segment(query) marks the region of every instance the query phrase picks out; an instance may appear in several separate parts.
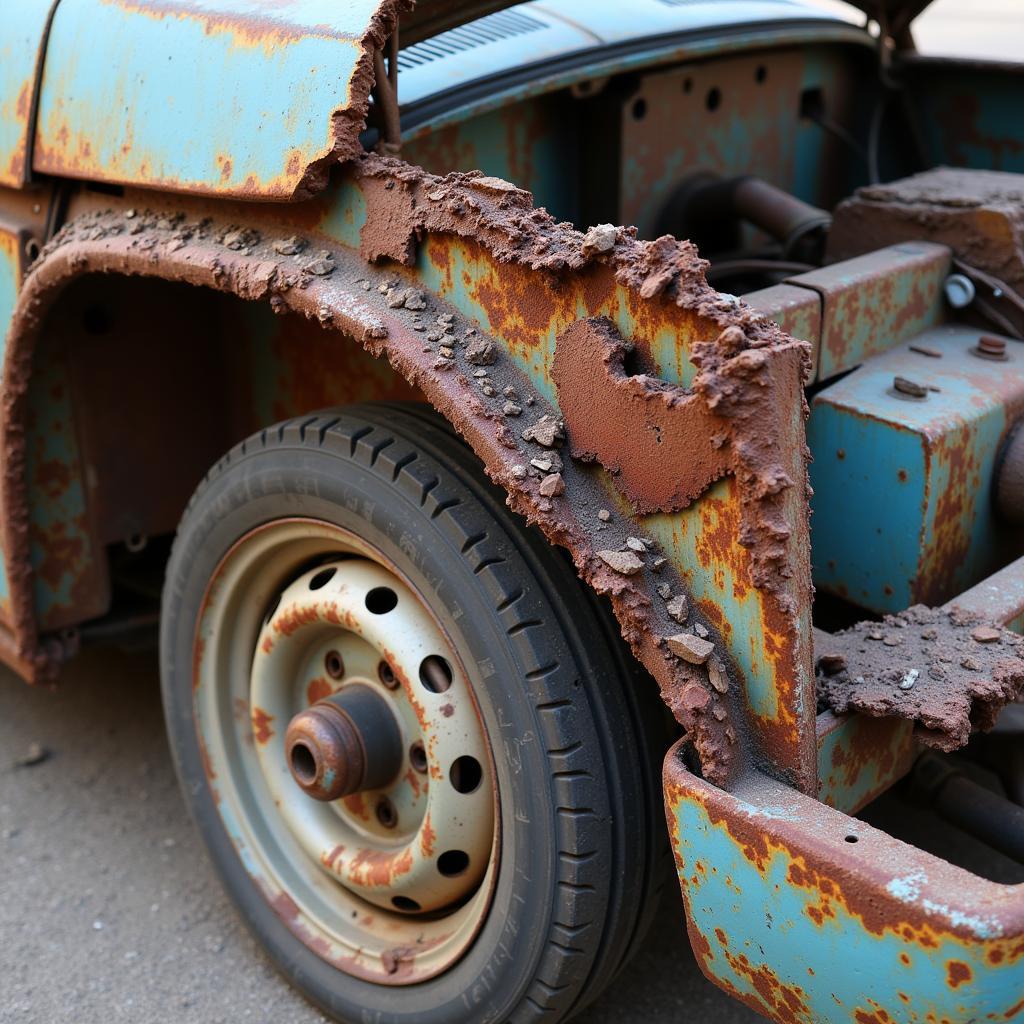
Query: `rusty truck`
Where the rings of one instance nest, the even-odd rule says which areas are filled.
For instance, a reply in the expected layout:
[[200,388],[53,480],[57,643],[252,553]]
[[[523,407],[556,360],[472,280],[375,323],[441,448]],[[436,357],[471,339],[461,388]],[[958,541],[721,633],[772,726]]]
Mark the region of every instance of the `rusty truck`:
[[456,1024],[566,1020],[596,998],[639,944],[669,885],[681,885],[690,945],[704,973],[721,988],[778,1023],[1002,1022],[1024,1017],[1024,557],[1024,64],[930,58],[915,50],[913,22],[927,0],[860,0],[851,19],[791,0],[530,0],[18,0],[0,12],[0,659],[30,684],[53,684],[81,646],[151,635],[158,645],[167,729],[184,796],[226,891],[275,964],[310,999],[343,1023]]

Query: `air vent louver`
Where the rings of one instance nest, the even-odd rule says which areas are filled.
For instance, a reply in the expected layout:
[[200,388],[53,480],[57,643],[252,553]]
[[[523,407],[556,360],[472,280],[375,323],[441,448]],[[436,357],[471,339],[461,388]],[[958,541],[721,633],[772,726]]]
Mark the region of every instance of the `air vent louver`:
[[468,24],[450,30],[401,50],[397,61],[399,70],[407,70],[500,40],[511,38],[549,27],[544,21],[518,11],[501,11],[484,17]]

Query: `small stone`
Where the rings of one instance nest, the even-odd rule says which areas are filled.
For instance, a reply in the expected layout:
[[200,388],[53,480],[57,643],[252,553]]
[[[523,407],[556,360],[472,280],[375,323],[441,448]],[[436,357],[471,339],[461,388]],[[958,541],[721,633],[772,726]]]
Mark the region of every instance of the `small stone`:
[[50,753],[47,749],[37,742],[31,742],[28,747],[25,753],[14,761],[14,768],[20,768],[31,767],[39,764],[49,759]]
[[972,658],[968,656],[961,659],[960,666],[964,669],[970,671],[978,671],[980,668],[979,664]]
[[427,334],[427,340],[431,342],[437,342],[441,340],[443,336],[440,332],[432,331]]
[[684,625],[688,617],[688,601],[685,595],[679,594],[674,597],[668,602],[667,607],[668,614],[677,622]]
[[513,478],[520,480],[526,479],[527,473],[526,467],[520,464],[512,466],[511,471]]
[[913,668],[908,670],[899,684],[899,688],[905,691],[910,689],[913,687],[920,675],[920,670]]
[[361,286],[364,291],[370,291],[372,286],[371,282],[367,281],[363,281]]
[[565,490],[565,486],[564,481],[560,473],[554,473],[545,477],[541,482],[539,486],[539,492],[546,497],[553,497],[563,494]]
[[723,663],[716,657],[711,657],[708,662],[709,679],[713,687],[718,693],[723,694],[727,693],[729,688],[729,680]]
[[127,219],[132,219],[136,217],[136,213],[135,209],[130,209],[126,211],[125,215]]
[[412,325],[414,331],[421,332],[425,331],[425,326],[421,321]]
[[650,564],[650,567],[653,572],[660,572],[661,570],[667,562],[667,558],[663,556],[656,556]]
[[671,652],[691,664],[705,664],[714,650],[714,644],[693,634],[681,633],[667,638],[666,642]]
[[986,644],[999,642],[1001,638],[1001,631],[992,627],[983,625],[974,628],[971,633],[972,639],[979,643]]
[[693,628],[699,637],[706,638],[708,635],[708,630],[700,623],[696,623]]
[[929,677],[940,682],[946,678],[946,671],[941,664],[934,664],[929,667],[928,672]]
[[631,536],[626,538],[626,547],[639,554],[644,554],[647,550],[647,546],[642,539]]
[[426,309],[427,303],[425,293],[416,289],[409,289],[405,291],[404,300],[404,304],[405,308],[413,311]]
[[921,637],[922,639],[928,641],[935,641],[938,637],[938,631],[934,628],[922,630]]
[[610,224],[601,224],[592,227],[587,231],[583,239],[582,248],[584,253],[607,252],[614,248],[617,236],[617,230],[615,226]]
[[452,359],[454,356],[454,350],[447,346],[443,345],[439,347],[439,354],[446,359]]
[[518,398],[518,394],[515,388],[509,386],[504,388],[503,392],[503,396],[511,400],[515,400]]
[[503,413],[507,416],[517,417],[523,412],[522,407],[511,401],[506,401],[503,407]]
[[549,448],[554,447],[564,439],[564,429],[561,421],[552,415],[544,415],[534,424],[525,429],[522,434],[523,439],[528,441],[532,440],[541,445]]
[[903,643],[901,638],[891,634],[884,637],[882,642],[885,646],[892,647],[899,646]]
[[492,397],[496,394],[495,390],[492,385],[488,382],[484,382],[481,388],[483,394],[488,397]]
[[275,239],[272,245],[273,250],[281,255],[295,255],[302,251],[305,245],[304,241],[296,236],[293,235],[286,238],[280,239]]
[[326,276],[332,273],[335,268],[329,254],[325,252],[304,265],[303,270],[308,273],[317,276]]
[[478,369],[473,372],[474,378],[486,378],[488,375],[488,371],[485,369]]
[[611,514],[609,510],[605,509],[600,509],[597,513],[597,517],[600,521],[604,522],[608,522],[611,518]]
[[525,404],[529,407],[535,405],[535,397],[532,395],[528,395],[525,400]]
[[867,634],[867,639],[874,641],[883,641],[883,633],[876,631],[872,631]]
[[443,313],[438,315],[437,322],[440,325],[450,325],[454,319],[454,315],[451,313]]
[[470,342],[466,349],[466,360],[472,364],[482,366],[495,364],[497,357],[497,350],[493,342],[484,338],[477,338]]
[[616,572],[626,575],[634,575],[643,568],[643,563],[634,553],[627,551],[626,552],[609,550],[597,551],[597,556]]
[[726,719],[727,715],[726,709],[720,704],[715,704],[712,709],[712,714],[716,721],[722,722]]
[[392,287],[386,294],[387,305],[391,308],[403,308],[405,299],[404,292]]
[[656,587],[656,591],[661,598],[667,601],[671,596],[671,586],[667,583],[661,583]]

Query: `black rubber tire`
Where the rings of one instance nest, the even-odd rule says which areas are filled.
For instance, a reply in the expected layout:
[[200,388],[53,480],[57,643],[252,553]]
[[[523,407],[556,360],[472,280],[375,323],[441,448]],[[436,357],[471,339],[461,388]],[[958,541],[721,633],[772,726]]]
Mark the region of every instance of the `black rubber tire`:
[[[286,422],[240,443],[208,473],[185,512],[168,565],[163,598],[160,651],[163,692],[170,741],[183,791],[220,877],[250,927],[284,975],[311,1000],[340,1021],[400,1024],[466,1024],[563,1020],[595,996],[624,962],[646,929],[665,878],[667,845],[658,768],[669,738],[657,689],[625,648],[609,611],[577,580],[568,559],[504,508],[503,495],[486,480],[474,455],[425,406],[364,405]],[[490,911],[470,951],[445,974],[410,987],[378,986],[343,973],[314,954],[287,930],[250,880],[224,830],[204,774],[193,718],[191,673],[194,630],[205,587],[225,551],[251,528],[276,518],[300,514],[333,522],[366,538],[402,568],[449,628],[468,665],[490,659],[503,686],[476,684],[477,696],[495,755],[501,806],[501,865]]]

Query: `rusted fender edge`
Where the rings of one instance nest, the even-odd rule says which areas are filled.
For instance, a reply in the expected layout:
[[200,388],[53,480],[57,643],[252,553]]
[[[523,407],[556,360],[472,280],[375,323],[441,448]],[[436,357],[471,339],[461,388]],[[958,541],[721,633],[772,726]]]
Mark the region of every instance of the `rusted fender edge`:
[[1003,886],[972,875],[754,772],[743,778],[727,793],[692,774],[683,765],[679,744],[666,757],[664,773],[666,809],[694,952],[704,973],[718,986],[779,1024],[889,1024],[893,1022],[1008,1021],[1024,1017],[1024,886]]
[[[300,237],[264,237],[260,230],[208,217],[209,207],[182,201],[169,210],[137,213],[114,199],[108,209],[78,218],[55,236],[25,282],[7,343],[0,441],[4,447],[4,540],[12,592],[12,614],[19,652],[42,672],[52,670],[54,656],[39,647],[31,601],[25,439],[32,354],[49,306],[69,280],[89,272],[152,276],[213,288],[251,300],[267,300],[276,312],[294,311],[357,340],[376,356],[384,356],[450,420],[482,460],[490,476],[508,490],[510,506],[571,552],[580,575],[597,591],[609,595],[627,642],[659,683],[665,698],[697,748],[705,775],[725,784],[736,770],[745,733],[742,685],[728,686],[727,665],[718,663],[718,679],[709,679],[709,665],[680,655],[665,639],[680,632],[679,619],[670,615],[661,587],[685,594],[684,584],[669,566],[645,565],[642,572],[617,572],[599,552],[626,546],[638,527],[618,510],[599,523],[594,511],[607,503],[607,493],[591,472],[558,454],[566,425],[501,348],[451,307],[388,270],[377,270],[343,247],[322,250]],[[707,286],[692,246],[670,240],[646,244],[627,236],[614,252],[599,254],[621,268],[625,280],[650,296],[670,289],[678,305],[698,307],[711,331],[693,350],[701,369],[692,389],[722,421],[730,453],[729,468],[740,482],[746,544],[753,548],[759,587],[777,594],[778,605],[795,615],[790,583],[807,575],[789,549],[790,529],[779,497],[795,485],[779,468],[779,433],[772,431],[771,403],[782,394],[799,403],[807,349],[750,310],[730,303]],[[561,252],[545,257],[571,269],[599,256],[585,251],[584,237],[540,211],[530,211],[538,234],[558,235]],[[471,221],[491,246],[500,247],[509,211],[498,204]],[[491,400],[470,383],[484,366],[493,383]],[[425,344],[422,320],[436,317],[440,346]],[[492,186],[485,180],[479,189],[460,187],[461,202],[472,204]],[[362,191],[372,193],[373,175],[384,162],[369,158]],[[387,237],[401,240],[400,225],[392,218]],[[371,199],[368,226],[382,223]],[[469,232],[470,223],[450,224],[449,233]],[[664,388],[651,387],[653,399],[662,403]],[[799,508],[806,517],[805,495],[801,487]],[[408,262],[408,239],[398,255]],[[413,227],[414,238],[432,226]]]

